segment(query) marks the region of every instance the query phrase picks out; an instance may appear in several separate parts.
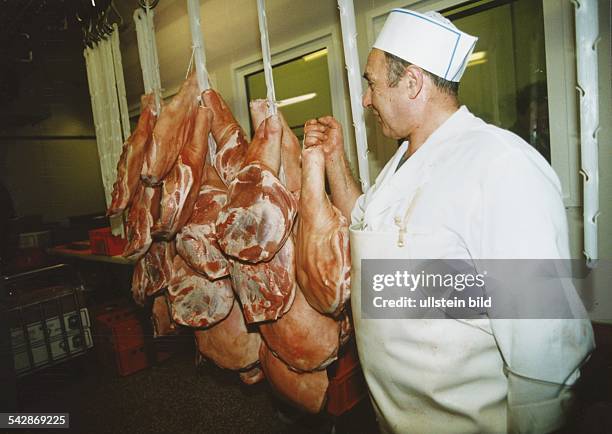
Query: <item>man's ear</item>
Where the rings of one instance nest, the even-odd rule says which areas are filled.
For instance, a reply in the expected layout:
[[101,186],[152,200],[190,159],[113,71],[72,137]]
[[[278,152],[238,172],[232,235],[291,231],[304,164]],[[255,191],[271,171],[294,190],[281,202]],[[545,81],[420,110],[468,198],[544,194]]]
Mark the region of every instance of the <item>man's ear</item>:
[[401,81],[402,85],[406,88],[408,92],[408,96],[412,99],[416,98],[420,93],[423,87],[424,74],[422,69],[414,65],[407,66],[403,77]]

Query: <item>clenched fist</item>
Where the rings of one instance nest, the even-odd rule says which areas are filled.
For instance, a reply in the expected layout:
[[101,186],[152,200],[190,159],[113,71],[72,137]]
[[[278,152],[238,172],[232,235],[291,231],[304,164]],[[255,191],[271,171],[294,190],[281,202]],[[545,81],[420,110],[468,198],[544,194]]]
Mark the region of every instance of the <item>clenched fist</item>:
[[336,119],[331,116],[327,116],[315,119],[308,120],[305,124],[304,129],[304,147],[321,146],[326,158],[333,157],[339,153],[344,153],[344,148],[342,126]]

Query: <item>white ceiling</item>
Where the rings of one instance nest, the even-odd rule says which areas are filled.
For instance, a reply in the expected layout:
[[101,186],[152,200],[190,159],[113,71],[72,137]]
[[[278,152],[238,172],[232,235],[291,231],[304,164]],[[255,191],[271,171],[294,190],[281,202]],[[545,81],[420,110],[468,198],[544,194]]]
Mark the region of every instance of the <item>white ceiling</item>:
[[[207,65],[212,69],[253,55],[260,52],[260,38],[255,0],[201,0],[201,22],[206,49]],[[155,21],[157,40],[161,69],[162,82],[174,82],[185,72],[189,61],[191,44],[186,0],[161,0],[155,10]],[[337,2],[333,0],[267,0],[266,4],[270,41],[272,47],[286,43],[299,35],[306,34],[317,28],[328,25],[332,25],[338,21]],[[116,3],[127,25],[121,35],[124,66],[129,99],[133,102],[142,89],[132,14],[137,5],[137,0],[129,0]]]

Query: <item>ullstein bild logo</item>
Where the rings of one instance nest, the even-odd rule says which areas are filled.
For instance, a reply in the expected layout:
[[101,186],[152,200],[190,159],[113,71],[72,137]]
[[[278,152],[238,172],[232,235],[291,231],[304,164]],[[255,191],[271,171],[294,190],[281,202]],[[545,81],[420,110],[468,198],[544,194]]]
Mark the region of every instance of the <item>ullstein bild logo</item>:
[[594,305],[587,297],[598,292],[605,295],[598,300],[601,306],[607,306],[600,315],[604,318],[612,319],[612,301],[608,291],[597,291],[597,282],[611,281],[605,277],[611,274],[612,264],[600,264],[598,274],[585,268],[582,261],[550,260],[396,260],[363,259],[361,265],[361,313],[365,319],[422,318],[432,318],[473,319],[478,318],[505,319],[568,319],[589,317],[585,306]]

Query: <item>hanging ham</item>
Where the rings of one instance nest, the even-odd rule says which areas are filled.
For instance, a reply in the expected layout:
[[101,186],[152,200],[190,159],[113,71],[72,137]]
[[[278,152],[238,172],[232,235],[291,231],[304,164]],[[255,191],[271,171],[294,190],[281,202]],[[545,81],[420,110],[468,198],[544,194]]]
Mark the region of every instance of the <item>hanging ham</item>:
[[293,369],[299,371],[310,371],[323,369],[336,359],[340,342],[341,323],[327,316],[322,315],[311,307],[305,299],[301,290],[297,288],[294,302],[290,310],[281,318],[273,322],[260,324],[260,331],[269,349]]
[[198,104],[199,91],[196,77],[193,73],[183,84],[179,91],[163,109],[153,130],[151,142],[145,153],[141,176],[148,185],[158,185],[173,167],[182,149],[191,136],[195,114]]
[[140,259],[147,251],[153,242],[152,237],[151,228],[159,216],[159,210],[161,191],[159,187],[149,187],[139,181],[138,189],[130,206],[125,225],[127,240],[128,241],[124,249],[123,256],[129,259],[134,260]]
[[274,355],[264,343],[261,347],[259,356],[261,365],[265,375],[274,390],[279,396],[307,412],[314,414],[320,412],[325,403],[327,390],[329,385],[328,377],[326,370],[311,372],[299,373],[292,370],[281,360],[274,356]]
[[259,361],[259,348],[261,344],[261,338],[257,330],[249,331],[246,327],[239,303],[235,301],[229,315],[223,320],[209,328],[195,331],[196,343],[201,354],[206,358],[212,360],[218,367],[234,370],[248,371]]
[[167,294],[164,292],[154,298],[151,315],[154,335],[154,338],[176,334],[178,330],[176,323],[172,320],[167,298]]
[[234,117],[229,108],[221,96],[215,90],[210,89],[203,92],[202,96],[204,104],[213,111],[213,118],[211,131],[217,146],[217,150],[215,158],[214,165],[219,175],[225,184],[229,185],[243,165],[247,149],[248,143],[243,130]]
[[209,327],[224,319],[230,312],[234,302],[234,297],[230,279],[226,278],[213,281],[196,272],[186,264],[180,255],[174,256],[172,279],[168,286],[168,299],[170,303],[173,320],[179,324],[191,327]]
[[212,117],[212,111],[205,107],[197,107],[194,127],[191,135],[182,149],[172,169],[163,181],[160,217],[154,228],[154,234],[163,239],[171,239],[185,224],[192,214],[193,208],[197,198],[201,184],[205,158],[208,151],[208,138]]
[[204,171],[203,181],[190,219],[177,235],[176,240],[177,251],[189,265],[197,271],[202,273],[211,279],[217,279],[229,275],[230,263],[221,250],[217,241],[216,228],[216,220],[220,211],[227,201],[227,189],[212,165],[206,164]]
[[296,266],[298,283],[303,290],[304,295],[312,307],[325,314],[336,315],[341,312],[350,295],[350,259],[348,225],[346,218],[330,202],[325,191],[325,172],[323,151],[319,148],[314,147],[303,150],[302,187],[300,202],[300,212],[296,240]]
[[280,147],[282,136],[282,124],[277,116],[272,116],[261,123],[247,152],[243,166],[229,186],[228,201],[217,219],[217,229],[219,244],[225,253],[238,259],[254,263],[270,260],[283,245],[291,230],[297,209],[297,204],[294,198],[278,179],[278,173],[280,166]]
[[120,214],[127,208],[135,194],[139,186],[141,172],[146,151],[152,137],[152,132],[156,121],[155,102],[154,94],[146,94],[141,97],[141,113],[136,128],[123,145],[122,152],[117,167],[117,177],[113,187],[111,198],[111,202],[107,214],[113,216]]
[[268,262],[263,262],[256,264],[247,263],[236,260],[231,260],[231,273],[232,285],[241,302],[245,318],[248,323],[276,320],[290,309],[294,298],[297,284],[295,278],[294,243],[290,236],[278,253]]

